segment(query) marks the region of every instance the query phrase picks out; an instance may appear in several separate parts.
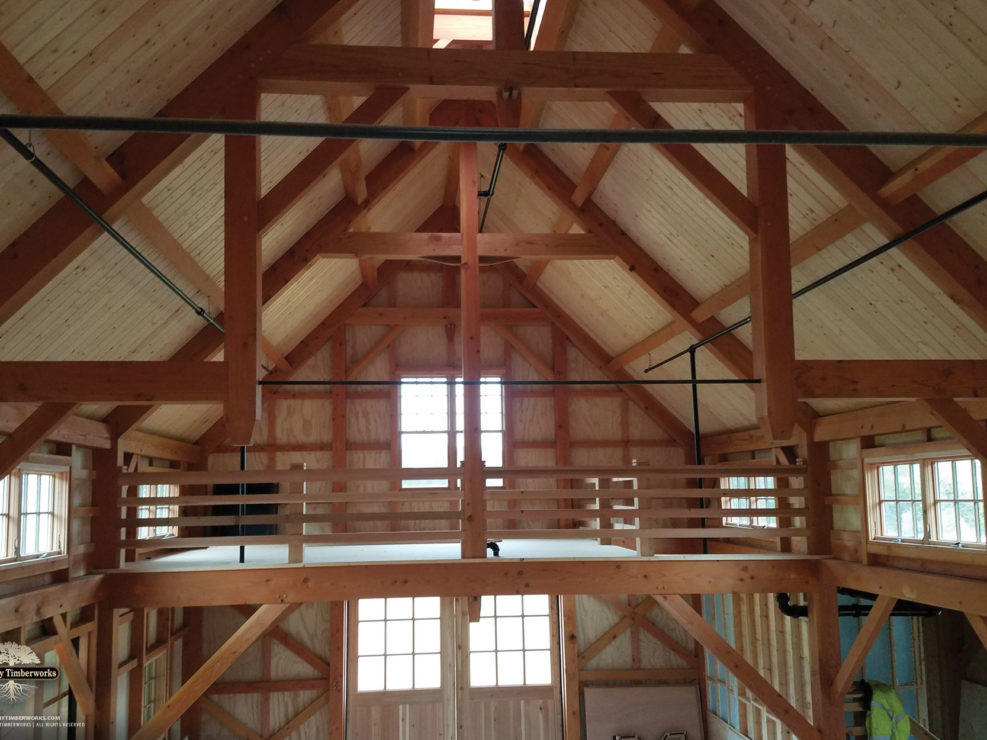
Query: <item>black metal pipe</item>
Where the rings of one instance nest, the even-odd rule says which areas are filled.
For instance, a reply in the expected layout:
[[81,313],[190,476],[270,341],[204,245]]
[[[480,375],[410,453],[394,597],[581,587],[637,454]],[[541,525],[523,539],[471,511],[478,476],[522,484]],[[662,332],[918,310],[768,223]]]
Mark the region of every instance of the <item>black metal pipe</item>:
[[224,329],[219,323],[172,281],[110,224],[75,193],[73,189],[43,162],[30,148],[25,145],[7,129],[3,127],[0,131],[0,136],[19,154],[61,192],[78,206],[112,238],[134,257],[160,281],[194,310],[196,314],[223,333]]
[[[238,485],[238,495],[239,501],[238,506],[237,529],[237,534],[242,537],[244,533],[244,529],[243,518],[246,514],[246,506],[243,499],[246,495],[246,483],[241,481]],[[246,471],[246,446],[241,444],[240,449],[239,463],[241,471]],[[245,563],[245,546],[241,544],[239,547],[239,564]]]
[[[499,385],[520,386],[591,386],[678,385],[753,384],[761,383],[759,378],[726,378],[724,379],[669,379],[647,380],[632,379],[624,380],[498,380]],[[427,381],[410,378],[401,380],[258,380],[258,386],[269,386],[398,386],[412,384],[480,385],[491,381],[451,379],[440,381]]]
[[[939,616],[942,612],[941,608],[920,603],[903,600],[899,600],[891,611],[890,616],[929,618]],[[789,618],[808,618],[808,606],[804,604],[792,604],[789,593],[777,593],[776,598],[777,606],[780,612]],[[865,617],[870,614],[874,604],[854,604],[838,604],[838,617]],[[840,587],[836,590],[842,594],[873,601],[877,598],[875,594]]]
[[478,193],[478,197],[485,197],[486,199],[482,217],[479,224],[478,231],[482,233],[484,228],[492,197],[494,195],[503,159],[507,146],[504,142],[498,145],[498,151],[491,176],[489,187],[485,190]]
[[[690,354],[691,395],[693,416],[694,438],[694,447],[695,465],[703,464],[699,415],[698,392],[696,357],[695,349]],[[703,536],[702,541],[702,554],[708,554],[708,540]],[[702,477],[696,477],[697,489],[704,489],[704,483]],[[699,498],[699,509],[705,509],[705,499]],[[706,529],[706,520],[704,516],[699,522],[702,529]]]
[[414,141],[497,143],[688,144],[802,145],[823,146],[903,146],[987,148],[987,134],[954,132],[840,131],[670,129],[548,129],[455,127],[419,127],[217,119],[3,114],[0,118],[0,127],[22,129],[135,132],[151,133],[304,137],[326,139],[360,139]]
[[524,43],[525,50],[530,50],[532,47],[532,42],[540,8],[540,0],[534,0],[532,6],[527,27],[525,32]]
[[[796,291],[791,295],[794,300],[910,240],[987,200],[987,189],[968,199],[914,228],[821,277]],[[748,316],[730,325],[651,366],[644,369],[645,374],[664,365],[737,329],[751,322],[752,316]]]

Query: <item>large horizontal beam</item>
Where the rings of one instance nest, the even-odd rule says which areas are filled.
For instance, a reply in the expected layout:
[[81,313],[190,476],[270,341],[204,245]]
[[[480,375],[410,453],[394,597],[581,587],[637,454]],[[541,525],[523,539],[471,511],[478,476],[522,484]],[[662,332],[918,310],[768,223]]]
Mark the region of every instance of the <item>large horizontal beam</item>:
[[[917,401],[907,401],[817,418],[813,424],[813,438],[817,441],[828,441],[942,426],[942,420],[926,406]],[[981,421],[987,418],[987,398],[960,401],[959,405],[973,418]]]
[[975,398],[987,395],[987,360],[800,360],[795,363],[794,375],[798,397],[803,399],[812,398]]
[[388,563],[308,565],[303,567],[182,571],[180,579],[172,572],[117,571],[105,575],[113,607],[205,606],[241,603],[247,593],[252,601],[294,603],[427,594],[441,596],[542,593],[559,594],[614,594],[637,593],[667,594],[802,591],[814,589],[818,560],[796,556],[748,557],[726,556],[680,556],[667,560],[605,559],[575,563],[569,560],[463,560],[432,562],[424,569],[420,563]]
[[263,91],[305,94],[324,94],[328,87],[336,94],[368,95],[379,84],[408,86],[413,97],[495,100],[506,89],[521,88],[524,99],[604,100],[608,90],[636,90],[648,101],[681,102],[740,102],[750,95],[751,86],[716,54],[660,54],[470,49],[439,49],[301,44],[290,48],[282,55],[266,63],[260,76]]
[[105,592],[103,575],[79,577],[67,583],[56,584],[10,596],[0,599],[0,632],[4,632],[74,610],[101,600]]
[[0,362],[0,402],[52,402],[140,404],[147,403],[222,403],[226,393],[226,365],[222,362],[188,362],[174,361],[152,362],[82,362]]
[[825,560],[820,563],[820,579],[826,583],[963,612],[987,615],[987,580],[957,577],[902,569],[868,566],[841,560]]
[[[346,323],[356,325],[387,325],[391,326],[426,325],[441,325],[458,324],[461,320],[460,307],[420,307],[416,308],[396,307],[363,307],[356,310],[346,319]],[[544,325],[550,323],[548,316],[538,308],[481,308],[481,323],[503,325]]]
[[[415,233],[347,232],[326,243],[322,252],[323,256],[394,259],[453,257],[458,260],[462,252],[462,239],[458,233]],[[478,235],[478,256],[506,259],[516,258],[565,259],[614,259],[613,247],[594,235],[543,233],[519,234],[491,233]]]

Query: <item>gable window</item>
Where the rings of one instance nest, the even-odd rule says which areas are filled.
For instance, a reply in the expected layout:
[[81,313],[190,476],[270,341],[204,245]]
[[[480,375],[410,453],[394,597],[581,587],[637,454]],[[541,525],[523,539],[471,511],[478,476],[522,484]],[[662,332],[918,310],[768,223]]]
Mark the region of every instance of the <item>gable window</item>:
[[481,597],[480,620],[469,625],[469,683],[473,687],[548,685],[552,683],[552,657],[551,604],[548,595],[499,595]]
[[[461,377],[451,384],[446,377],[405,377],[399,387],[399,431],[402,468],[455,467],[464,459],[464,395]],[[500,467],[503,463],[504,418],[503,403],[503,385],[499,377],[486,376],[481,379],[481,450],[486,466]],[[448,487],[452,484],[448,479],[403,480],[404,488],[427,488]],[[490,479],[488,485],[502,485],[502,481]]]
[[[773,496],[756,494],[755,491],[775,488],[775,481],[772,477],[750,476],[731,476],[720,480],[720,489],[733,489],[743,493],[736,495],[723,496],[721,500],[724,509],[759,509],[772,510],[777,508],[777,498]],[[777,516],[743,514],[723,518],[724,524],[738,526],[765,527],[777,527]]]
[[[174,517],[178,516],[178,506],[174,504],[153,504],[138,507],[138,519],[156,519]],[[169,498],[178,496],[178,486],[171,484],[155,484],[153,485],[139,485],[138,490],[138,497],[142,499]],[[156,524],[155,525],[143,526],[138,527],[137,538],[144,539],[177,536],[177,525]]]
[[60,553],[64,552],[66,527],[65,523],[68,492],[68,469],[56,466],[27,463],[17,468],[0,482],[0,559],[7,561]]
[[978,459],[967,456],[940,454],[927,454],[895,459],[875,460],[868,466],[867,487],[869,500],[871,537],[905,542],[950,545],[986,545],[983,480],[982,466]]
[[440,597],[395,598],[359,599],[357,615],[357,692],[364,692],[439,688],[441,684],[441,660]]

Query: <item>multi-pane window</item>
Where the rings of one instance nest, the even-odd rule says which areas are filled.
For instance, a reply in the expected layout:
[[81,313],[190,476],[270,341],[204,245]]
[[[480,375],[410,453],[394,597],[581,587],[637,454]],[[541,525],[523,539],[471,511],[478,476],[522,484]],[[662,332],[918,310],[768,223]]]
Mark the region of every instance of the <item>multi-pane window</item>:
[[142,711],[142,723],[149,721],[164,704],[168,696],[168,655],[164,653],[144,664]]
[[552,636],[550,614],[550,598],[546,595],[499,595],[481,597],[480,620],[469,625],[469,684],[474,687],[535,685],[547,685],[552,683]]
[[357,690],[361,692],[439,688],[441,684],[441,660],[440,597],[397,597],[359,600],[357,610]]
[[[772,510],[777,508],[777,498],[772,496],[745,493],[741,495],[722,496],[723,509],[759,509]],[[770,477],[752,476],[732,476],[720,480],[720,489],[739,489],[745,491],[764,489],[772,489],[776,486],[774,479]],[[724,523],[729,525],[763,527],[777,527],[777,517],[773,516],[747,515],[724,517]]]
[[25,464],[0,481],[0,560],[34,557],[63,551],[65,542],[65,508],[67,503],[68,475],[66,471]]
[[869,488],[872,504],[871,528],[873,536],[905,541],[947,544],[986,544],[982,465],[977,458],[941,456],[879,463],[870,467]]
[[[174,517],[178,515],[178,505],[165,503],[157,503],[138,507],[138,519],[156,519]],[[176,497],[178,493],[178,486],[171,484],[156,484],[152,485],[139,485],[138,490],[138,497],[144,499],[152,499]],[[177,536],[177,526],[161,524],[147,526],[138,527],[137,537],[143,539],[158,537]]]
[[[399,389],[399,427],[402,468],[445,468],[458,465],[464,458],[464,387],[460,378],[451,384],[446,377],[409,377],[403,379]],[[481,379],[480,391],[481,405],[481,452],[485,465],[497,467],[503,464],[504,415],[503,408],[503,387],[500,378],[487,376]],[[449,487],[450,481],[443,479],[407,480],[402,483],[407,488]],[[490,480],[489,485],[501,485],[500,481]]]

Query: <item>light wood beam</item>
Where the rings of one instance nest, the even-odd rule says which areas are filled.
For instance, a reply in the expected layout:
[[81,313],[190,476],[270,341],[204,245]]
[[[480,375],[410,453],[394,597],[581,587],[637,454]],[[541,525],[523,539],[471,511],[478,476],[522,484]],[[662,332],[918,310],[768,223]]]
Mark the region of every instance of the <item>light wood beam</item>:
[[[402,45],[408,47],[432,48],[434,41],[434,22],[435,10],[434,3],[427,0],[401,0],[401,25]],[[404,103],[404,124],[410,126],[423,126],[428,125],[428,101],[418,98],[407,98]]]
[[[493,48],[497,50],[505,50],[524,51],[525,15],[522,0],[492,0],[492,38]],[[512,128],[520,126],[521,106],[520,92],[513,84],[509,83],[497,92],[496,104],[500,126]]]
[[[103,600],[97,606],[96,651],[96,672],[94,684],[94,693],[100,697],[100,701],[95,705],[95,733],[100,738],[118,738],[116,709],[119,696],[118,686],[119,644],[119,611],[111,607]],[[121,733],[125,733],[126,728],[120,727]]]
[[[709,0],[692,9],[684,0],[664,0],[669,16],[688,26],[748,80],[756,80],[769,105],[784,113],[786,128],[809,130],[845,130],[845,126],[721,8]],[[856,208],[866,215],[886,237],[893,238],[933,218],[937,213],[919,198],[911,197],[893,205],[878,193],[891,177],[891,170],[875,155],[863,147],[800,147],[799,153]],[[987,261],[947,224],[934,229],[898,247],[899,251],[916,265],[948,296],[982,327],[987,327]]]
[[[352,325],[378,325],[401,326],[462,324],[462,307],[392,307],[364,306],[352,312],[345,322]],[[548,317],[541,311],[536,308],[481,308],[479,312],[479,323],[484,324],[521,325],[543,325],[549,323]]]
[[284,740],[290,736],[317,713],[321,709],[329,703],[329,692],[324,692],[309,704],[278,731],[270,736],[270,740]]
[[[753,237],[758,231],[758,207],[691,144],[671,145],[653,144],[654,148],[661,153],[694,186],[719,208],[730,220],[748,236]],[[645,100],[638,93],[629,91],[613,91],[607,94],[611,104],[639,129],[670,130],[675,128]]]
[[819,560],[796,556],[746,558],[742,556],[719,555],[694,557],[678,556],[674,559],[588,560],[573,569],[567,560],[521,560],[498,558],[436,562],[423,569],[419,563],[327,564],[235,570],[199,570],[183,572],[181,580],[166,572],[119,570],[104,575],[109,603],[118,607],[207,606],[239,603],[245,592],[258,599],[282,599],[286,604],[395,596],[414,596],[426,592],[437,596],[492,595],[503,593],[619,594],[636,593],[764,593],[786,591],[801,592],[815,587]]
[[[902,167],[883,184],[877,194],[892,204],[899,203],[965,163],[979,156],[982,150],[975,148],[956,148],[938,147],[929,149]],[[987,112],[977,117],[961,128],[959,133],[987,133]]]
[[987,618],[981,615],[969,613],[965,613],[966,618],[967,618],[984,647],[987,648]]
[[[611,371],[606,368],[612,359],[600,345],[542,290],[536,286],[524,285],[524,272],[515,266],[505,266],[498,268],[511,284],[528,300],[547,313],[553,323],[558,325],[577,349],[609,380],[623,380],[632,379],[631,375],[624,370]],[[692,433],[675,414],[665,407],[650,393],[641,386],[620,386],[621,390],[651,419],[663,429],[684,448],[692,449]]]
[[793,370],[797,395],[801,398],[973,398],[987,395],[987,360],[797,360]]
[[578,624],[575,599],[574,595],[564,595],[560,598],[562,614],[561,626],[562,678],[563,728],[564,740],[581,740],[581,730],[578,652]]
[[[277,221],[286,212],[333,166],[339,163],[350,152],[360,146],[356,140],[326,139],[318,145],[259,200],[259,227],[261,234],[269,230]],[[383,86],[378,88],[352,113],[346,119],[345,123],[371,125],[377,124],[402,100],[408,88],[393,86]]]
[[987,465],[987,431],[982,423],[977,421],[962,407],[954,400],[950,398],[926,398],[919,400],[919,404],[926,408],[940,420],[945,428],[973,454],[980,459],[983,465]]
[[329,614],[330,688],[328,694],[329,720],[328,740],[345,740],[345,727],[347,692],[345,663],[347,644],[346,603],[341,601],[332,601],[329,606]]
[[100,601],[105,595],[102,575],[81,576],[66,583],[60,583],[13,594],[0,599],[0,632],[6,632],[28,624],[39,622],[59,614],[69,612]]
[[[286,5],[280,5],[263,18],[165,106],[157,115],[176,118],[212,118],[229,99],[240,93],[244,78],[267,59],[278,54],[300,38],[305,29],[324,18],[332,16],[342,0],[292,0]],[[98,226],[67,197],[62,197],[0,254],[0,326],[4,323],[102,233]],[[107,220],[113,222],[134,202],[151,189],[205,140],[203,136],[145,134],[131,135],[107,160],[114,170],[128,173],[124,185],[106,196],[91,182],[80,183],[75,189],[77,194]]]
[[[227,136],[225,140],[224,265],[225,313],[224,355],[227,372],[227,394],[223,405],[229,442],[236,445],[249,445],[260,419],[261,405],[261,390],[258,384],[260,363],[261,291],[262,258],[258,213],[258,201],[260,197],[260,141],[258,137]],[[229,103],[226,113],[229,117],[255,121],[259,113],[260,96],[254,89]]]
[[847,561],[828,559],[820,562],[820,578],[826,583],[936,606],[947,609],[987,616],[987,582],[982,579],[957,577],[920,571],[864,565]]
[[784,697],[735,649],[723,638],[680,596],[657,595],[656,600],[679,624],[710,652],[756,696],[776,718],[802,740],[817,740],[821,733]]
[[460,144],[459,208],[462,249],[460,280],[462,367],[464,381],[475,383],[463,387],[464,432],[463,491],[463,527],[462,558],[484,558],[486,553],[484,486],[480,425],[480,387],[476,384],[480,380],[482,369],[480,338],[481,315],[480,304],[479,259],[477,251],[478,215],[478,196],[477,144],[473,143]]
[[276,624],[291,606],[287,604],[263,604],[223,644],[182,687],[171,696],[160,710],[130,740],[155,740],[162,734],[195,702],[200,699],[206,689],[236,661],[239,656],[270,628]]
[[263,738],[248,727],[237,718],[228,712],[221,706],[213,700],[205,696],[198,698],[198,704],[210,715],[226,728],[245,740],[263,740]]
[[512,347],[546,380],[555,380],[555,375],[552,367],[539,357],[537,353],[526,344],[512,331],[507,326],[494,324],[492,328],[499,335]]
[[[776,439],[790,436],[795,425],[796,403],[793,381],[795,352],[790,253],[790,238],[786,148],[782,146],[747,146],[747,192],[757,207],[757,228],[749,243],[749,255],[751,286],[751,315],[754,374],[762,380],[755,388],[755,412],[760,424]],[[750,129],[780,129],[780,119],[758,92],[745,104],[745,126]]]
[[881,594],[876,600],[833,681],[830,691],[831,698],[835,700],[841,700],[847,692],[855,676],[864,662],[870,650],[888,619],[898,599]]
[[815,726],[820,730],[821,740],[845,740],[845,723],[842,697],[834,698],[830,690],[840,667],[840,652],[837,648],[840,642],[837,590],[832,586],[825,586],[808,595],[809,618],[808,622],[809,642],[811,704]]
[[91,718],[95,715],[95,699],[87,678],[85,669],[80,663],[78,654],[72,644],[68,629],[63,618],[59,613],[51,617],[58,639],[55,648],[59,663],[64,671],[82,714]]
[[367,94],[368,86],[398,79],[408,86],[412,96],[438,98],[494,100],[506,87],[519,87],[525,96],[546,100],[601,101],[609,90],[638,90],[650,102],[742,102],[750,93],[750,85],[715,54],[657,54],[467,49],[420,49],[399,47],[341,46],[298,44],[265,64],[260,76],[263,91],[300,94],[324,92],[328,87],[340,94]]
[[72,404],[90,402],[141,404],[149,402],[198,403],[215,403],[224,399],[226,391],[226,363],[154,361],[142,362],[88,362],[66,361],[62,362],[0,362],[0,402],[34,402],[41,401]]
[[[449,257],[460,257],[462,240],[458,234],[438,233],[425,233],[361,232],[351,231],[325,243],[320,255],[330,257],[345,257],[395,259]],[[613,259],[615,255],[612,248],[597,236],[585,234],[551,233],[512,234],[498,233],[481,233],[477,241],[478,256],[502,259],[523,258],[527,257],[557,259]]]
[[368,366],[404,332],[405,327],[401,326],[392,326],[388,330],[378,341],[374,343],[360,359],[353,363],[346,373],[346,378],[350,380],[357,379]]
[[[538,32],[534,39],[532,48],[536,51],[559,50],[564,48],[576,14],[579,3],[575,0],[551,0],[545,3]],[[524,128],[537,128],[546,102],[527,99],[522,99],[520,125]]]
[[[695,298],[621,229],[615,221],[589,198],[579,209],[570,200],[575,186],[547,155],[535,147],[529,146],[522,151],[513,146],[508,148],[508,156],[536,184],[558,204],[568,211],[585,229],[610,243],[628,271],[641,283],[666,311],[685,323],[690,333],[697,339],[709,336],[723,328],[720,322],[711,318],[700,322],[693,319],[690,315],[699,303]],[[708,345],[711,352],[737,377],[751,377],[753,373],[753,361],[751,353],[736,336],[726,335]]]
[[647,618],[647,614],[657,603],[649,596],[645,596],[639,607],[647,603],[646,608],[632,608],[615,596],[607,596],[605,599],[608,604],[619,613],[631,618],[632,623],[644,631],[676,655],[689,666],[698,667],[698,658],[684,646]]
[[583,668],[608,647],[634,624],[634,614],[646,614],[655,605],[649,602],[643,602],[631,609],[627,609],[622,617],[605,632],[579,653],[578,660],[579,668]]
[[4,478],[41,443],[51,435],[54,430],[73,414],[78,405],[71,402],[60,402],[41,405],[11,431],[0,444],[0,479]]
[[[816,419],[813,424],[813,439],[822,442],[932,427],[940,425],[943,421],[919,401],[908,401],[848,412]],[[982,421],[987,418],[987,398],[957,401],[958,405],[975,420]]]
[[[323,676],[332,679],[332,670],[329,664],[318,655],[279,626],[273,626],[266,634],[279,643],[301,660],[305,662]],[[232,608],[246,619],[251,617],[256,610],[245,605],[233,603]]]

